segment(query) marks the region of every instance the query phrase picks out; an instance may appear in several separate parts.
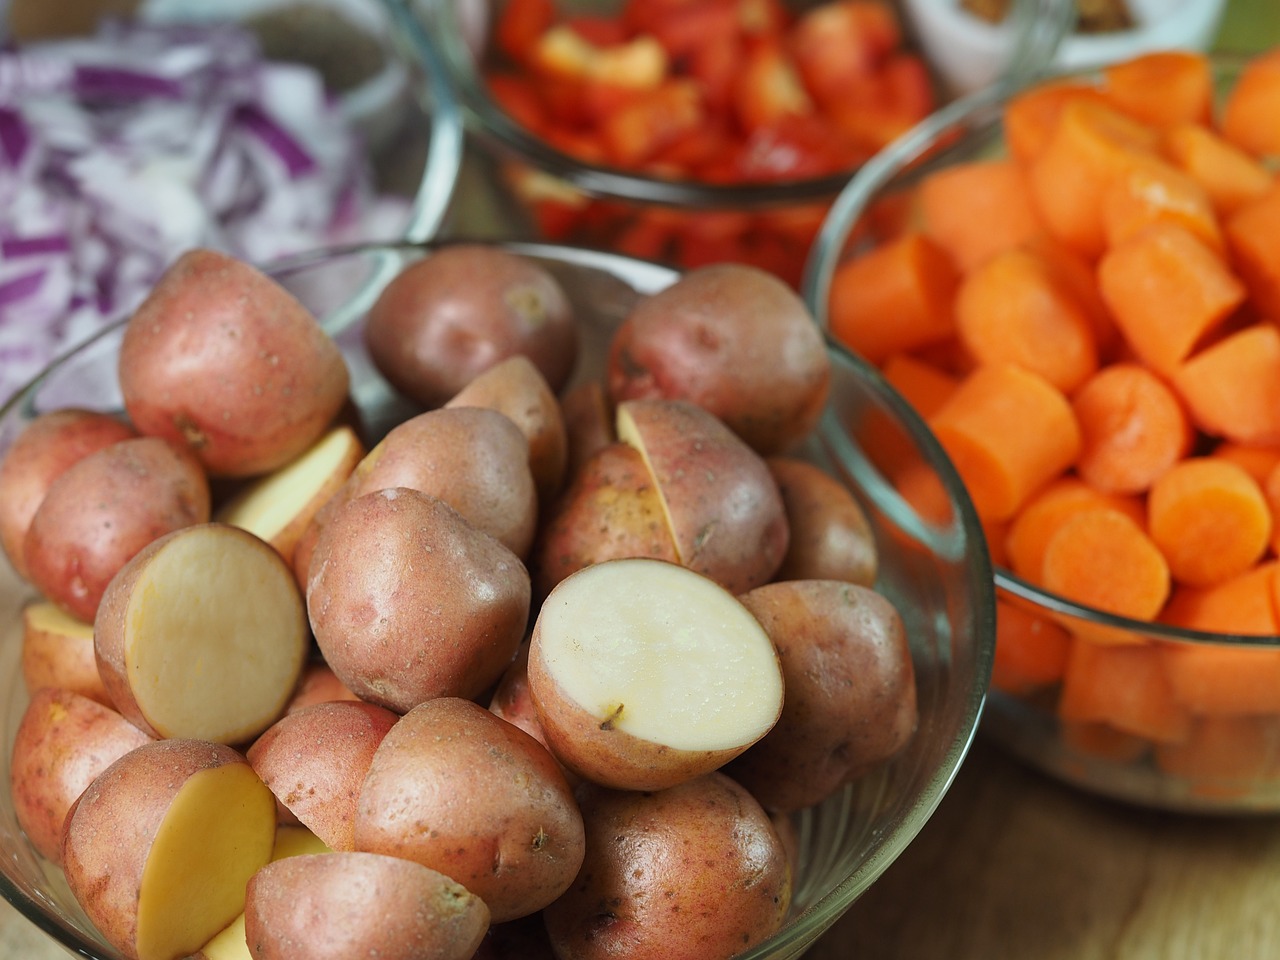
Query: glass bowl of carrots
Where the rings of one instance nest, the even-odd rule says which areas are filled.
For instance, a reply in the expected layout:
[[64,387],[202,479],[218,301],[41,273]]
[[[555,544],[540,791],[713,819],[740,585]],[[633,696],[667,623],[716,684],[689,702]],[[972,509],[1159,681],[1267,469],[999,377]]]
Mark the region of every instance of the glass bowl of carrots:
[[[836,201],[805,271],[802,292],[831,335],[874,365],[927,422],[960,474],[985,529],[998,587],[997,650],[982,730],[1012,752],[1065,781],[1114,798],[1157,808],[1214,812],[1280,810],[1280,262],[1280,50],[1240,58],[1180,50],[1154,52],[1081,72],[1057,74],[1012,92],[991,89],[950,105],[861,169]],[[898,493],[927,513],[938,492],[911,470],[890,479]]]
[[[421,42],[439,45],[476,146],[474,167],[483,173],[463,180],[460,203],[473,221],[495,226],[499,234],[607,249],[685,269],[722,261],[751,262],[796,285],[828,206],[856,167],[938,107],[940,83],[914,42],[910,27],[893,0],[828,0],[816,4],[779,0],[479,0],[489,30],[480,51],[460,40],[467,31],[452,0],[391,0],[406,3],[424,25]],[[1018,0],[1017,51],[1006,69],[1011,76],[1044,58],[1066,31],[1065,0]]]

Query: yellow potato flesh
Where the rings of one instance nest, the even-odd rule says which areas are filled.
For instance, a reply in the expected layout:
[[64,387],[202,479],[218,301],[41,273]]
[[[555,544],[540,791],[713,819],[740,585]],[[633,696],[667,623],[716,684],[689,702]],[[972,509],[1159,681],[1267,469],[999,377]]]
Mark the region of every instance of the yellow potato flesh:
[[247,764],[233,763],[196,772],[186,781],[175,796],[151,846],[139,887],[136,943],[139,960],[170,960],[192,954],[243,911],[246,885],[253,874],[270,859],[275,839],[275,798]]
[[92,641],[93,635],[92,625],[71,617],[52,603],[41,601],[30,605],[24,609],[25,628],[29,631],[35,631],[52,636],[58,636],[81,640]]

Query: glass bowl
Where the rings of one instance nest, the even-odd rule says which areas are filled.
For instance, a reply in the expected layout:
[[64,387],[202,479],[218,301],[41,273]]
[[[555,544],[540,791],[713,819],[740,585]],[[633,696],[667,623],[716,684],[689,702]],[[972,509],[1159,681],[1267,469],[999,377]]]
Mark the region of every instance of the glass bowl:
[[[539,135],[517,121],[492,94],[485,73],[502,59],[495,42],[488,43],[478,58],[461,38],[464,33],[451,0],[386,0],[407,7],[427,25],[425,40],[438,45],[476,146],[476,167],[487,172],[460,187],[460,204],[469,203],[478,221],[494,225],[495,236],[569,243],[607,249],[684,268],[725,260],[753,263],[797,286],[807,253],[827,207],[858,163],[911,122],[866,121],[865,128],[875,130],[854,159],[841,153],[839,170],[830,158],[817,168],[809,160],[843,139],[826,126],[820,135],[802,126],[766,125],[751,136],[753,162],[770,170],[751,182],[720,172],[701,179],[677,179],[648,162],[621,166]],[[1001,78],[1015,83],[1044,64],[1067,27],[1071,0],[1016,0],[1013,51]],[[926,67],[918,74],[911,70],[913,92],[923,83],[926,101],[937,103],[938,83],[910,33],[910,25],[895,3],[886,4],[899,23],[902,51]],[[584,20],[617,14],[625,5],[621,0],[564,0],[558,8]],[[780,5],[798,13],[822,4],[785,0]],[[498,22],[501,0],[485,20],[492,26]],[[915,102],[914,94],[892,94],[894,101]],[[863,118],[871,112],[861,106],[852,112]],[[853,104],[853,92],[844,92],[840,98]],[[565,136],[583,143],[578,131]]]
[[[1248,706],[1231,692],[1228,706],[1210,708],[1198,693],[1175,695],[1169,728],[1159,730],[1124,716],[1127,696],[1148,681],[1164,696],[1173,689],[1170,678],[1203,668],[1246,685],[1266,684],[1280,659],[1280,636],[1273,632],[1231,633],[1185,628],[1164,622],[1168,610],[1149,621],[1119,616],[1062,597],[1012,572],[1003,548],[1007,526],[986,523],[997,588],[998,631],[993,679],[980,732],[1035,768],[1093,793],[1139,805],[1167,810],[1225,814],[1280,811],[1280,694],[1269,710],[1255,693]],[[911,193],[930,173],[970,161],[1007,158],[1003,120],[1010,93],[990,88],[949,105],[869,163],[852,179],[835,203],[806,268],[802,294],[824,329],[832,322],[836,272],[852,258],[871,249],[910,222]],[[1073,664],[1090,660],[1116,684],[1098,695],[1101,705],[1084,708],[1062,680]],[[1043,652],[1057,647],[1056,667],[1038,678],[1003,670],[1018,649],[1017,638]],[[1207,55],[1219,104],[1247,61],[1242,55]],[[1053,74],[1046,82],[1101,83],[1101,73],[1096,69]]]
[[[965,756],[978,721],[992,663],[994,612],[991,573],[975,516],[938,444],[875,371],[832,344],[833,391],[821,428],[804,452],[848,485],[863,502],[880,546],[880,588],[902,611],[914,658],[920,718],[918,731],[895,761],[796,818],[799,856],[793,911],[785,927],[770,940],[742,955],[756,960],[797,957],[863,893],[913,839],[942,799]],[[352,375],[353,396],[372,437],[414,412],[375,371],[362,346],[363,311],[391,276],[431,247],[406,245],[340,249],[297,258],[272,270],[275,276],[314,310],[344,349]],[[549,245],[510,243],[506,247],[544,264],[559,277],[574,304],[582,336],[577,380],[601,373],[610,334],[636,299],[669,285],[677,275],[667,268],[611,254]],[[0,894],[63,945],[86,957],[115,960],[116,955],[96,934],[73,901],[59,871],[38,857],[19,828],[8,788],[0,796]],[[95,409],[119,410],[115,365],[121,330],[117,326],[59,361],[0,410],[0,455],[35,414],[71,403]],[[22,643],[20,609],[35,596],[0,560],[0,781],[8,784],[10,748],[27,700],[19,664]],[[885,458],[933,477],[951,514],[947,523],[924,521],[882,480]]]

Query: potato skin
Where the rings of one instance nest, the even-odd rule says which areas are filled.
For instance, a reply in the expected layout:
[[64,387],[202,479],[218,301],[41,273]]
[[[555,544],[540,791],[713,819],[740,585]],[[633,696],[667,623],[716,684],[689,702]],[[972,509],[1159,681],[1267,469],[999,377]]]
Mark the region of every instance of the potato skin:
[[57,611],[59,616],[66,616],[51,603],[42,601],[30,604],[23,611],[22,669],[25,688],[30,695],[43,687],[57,687],[74,692],[107,706],[112,706],[98,669],[91,625],[72,620],[72,626],[49,625],[45,620],[48,611]]
[[65,408],[38,415],[14,441],[0,461],[0,546],[19,575],[27,578],[23,544],[31,521],[52,482],[75,462],[114,443],[137,435],[131,426],[105,413],[77,408]]
[[126,325],[119,356],[119,376],[126,409],[139,432],[166,438],[191,450],[214,476],[248,476],[267,472],[293,459],[316,440],[347,401],[349,375],[341,352],[301,303],[275,281],[248,264],[212,250],[198,249],[183,254],[165,273]]
[[446,503],[415,490],[393,488],[366,494],[342,506],[320,534],[312,560],[307,602],[312,629],[324,658],[344,685],[361,698],[403,714],[422,701],[439,696],[475,697],[495,682],[515,655],[524,636],[530,605],[530,576],[518,557],[496,540],[471,525]]
[[573,368],[577,352],[577,333],[567,295],[552,275],[530,259],[493,247],[479,244],[459,244],[439,251],[407,267],[387,285],[369,312],[365,328],[366,345],[376,366],[401,393],[429,408],[442,405],[480,373],[512,355],[526,355],[542,373],[554,392],[560,392]]
[[782,281],[757,267],[725,263],[691,270],[668,288],[640,301],[614,334],[608,358],[607,386],[612,401],[660,398],[691,400],[721,419],[757,452],[773,455],[799,443],[812,431],[821,415],[829,392],[830,364],[821,332],[801,299]]
[[73,617],[92,623],[107,584],[124,565],[146,545],[172,531],[208,521],[210,514],[210,491],[205,474],[192,456],[159,437],[142,437],[120,441],[78,461],[55,480],[33,518],[25,539],[24,552],[31,580],[47,598]]
[[878,571],[877,546],[867,517],[850,490],[815,464],[794,458],[771,457],[766,462],[778,486],[788,520],[790,539],[787,552],[775,576],[777,580],[829,579],[844,580],[869,587],[874,585]]
[[745,789],[716,771],[674,787],[651,793],[613,791],[589,784],[578,791],[586,831],[587,857],[570,890],[543,912],[557,960],[602,960],[623,956],[631,960],[727,960],[772,935],[781,927],[790,904],[792,878],[785,850],[767,815]]
[[411,861],[369,853],[337,852],[288,857],[266,865],[250,880],[246,890],[245,929],[250,955],[256,960],[347,960],[358,957],[377,957],[381,960],[470,960],[488,928],[489,913],[485,903],[448,877]]
[[584,856],[582,820],[568,784],[552,756],[533,737],[469,700],[441,698],[423,703],[405,715],[387,735],[376,752],[360,796],[356,827],[356,848],[414,860],[452,877],[486,902],[496,923],[534,914],[557,898],[572,883]]
[[778,650],[784,676],[785,696],[781,718],[766,736],[725,767],[725,772],[739,781],[768,809],[789,812],[816,804],[848,782],[891,758],[913,736],[918,720],[914,668],[903,625],[897,609],[879,593],[856,584],[814,580],[779,582],[755,589],[740,598],[762,624]]

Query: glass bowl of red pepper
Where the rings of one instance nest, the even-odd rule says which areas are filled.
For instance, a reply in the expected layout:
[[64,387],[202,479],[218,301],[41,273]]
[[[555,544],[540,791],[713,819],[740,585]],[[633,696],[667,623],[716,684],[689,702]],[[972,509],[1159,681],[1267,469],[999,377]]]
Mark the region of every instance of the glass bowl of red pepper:
[[[565,0],[499,0],[483,13],[488,35],[478,54],[470,44],[456,4],[445,0],[390,0],[408,3],[423,25],[422,42],[438,44],[478,148],[471,220],[519,236],[604,248],[685,268],[721,261],[750,262],[798,285],[805,258],[832,198],[864,162],[939,106],[939,84],[911,38],[909,24],[892,0],[831,0],[819,4],[773,0],[616,0],[588,3]],[[1057,14],[1019,17],[1017,34],[1032,47],[1051,51],[1066,26]],[[1055,11],[1065,5],[1058,0],[1026,0],[1021,7]],[[1020,55],[1009,61],[1008,75],[1038,59]]]

